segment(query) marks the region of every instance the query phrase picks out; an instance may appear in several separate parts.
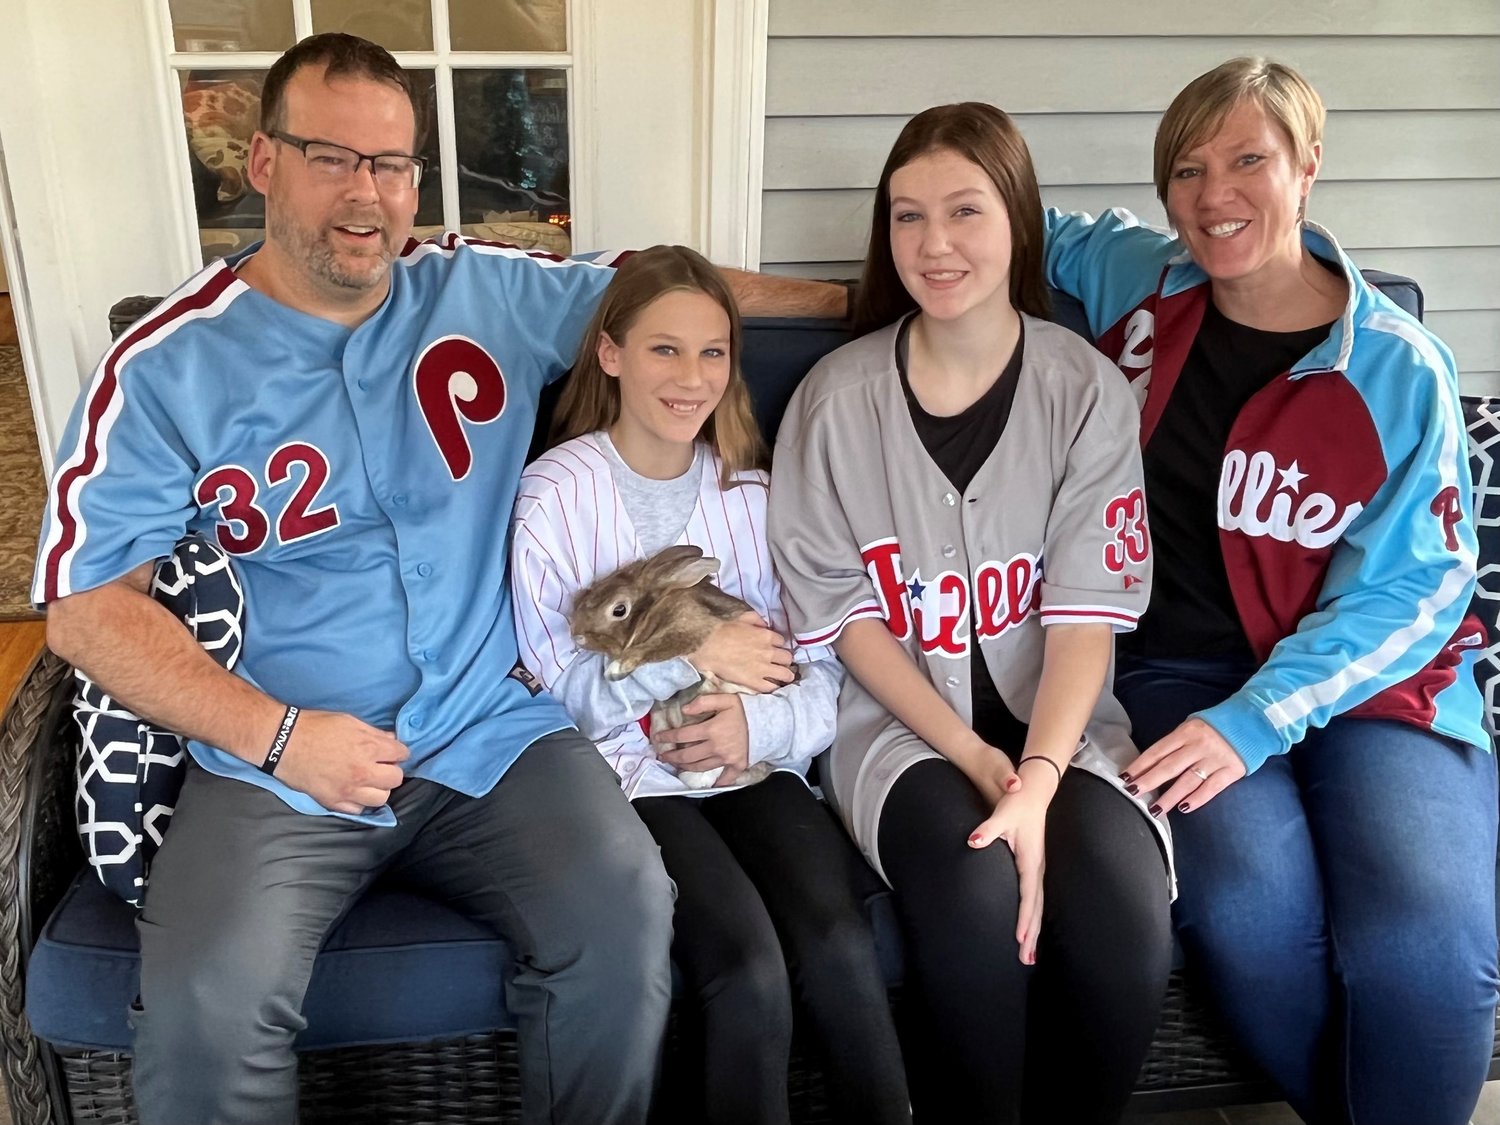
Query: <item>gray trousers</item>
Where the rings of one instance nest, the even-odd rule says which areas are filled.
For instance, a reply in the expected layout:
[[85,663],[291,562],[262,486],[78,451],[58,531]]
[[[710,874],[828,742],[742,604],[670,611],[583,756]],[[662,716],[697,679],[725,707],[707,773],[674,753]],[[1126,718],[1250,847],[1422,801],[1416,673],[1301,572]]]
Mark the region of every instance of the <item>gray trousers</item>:
[[[384,829],[295,812],[269,792],[192,767],[171,825],[155,861],[138,928],[141,946],[141,1000],[133,1012],[135,1097],[142,1125],[288,1125],[296,1121],[297,1077],[293,1040],[306,1023],[300,1011],[316,955],[331,927],[380,873],[393,869],[490,926],[512,943],[517,969],[505,998],[519,1024],[523,1122],[589,1125],[646,1120],[669,1003],[673,892],[654,843],[596,748],[574,730],[534,742],[488,795],[473,799],[429,781],[408,780],[390,796],[398,826]],[[499,979],[474,986],[502,988]]]

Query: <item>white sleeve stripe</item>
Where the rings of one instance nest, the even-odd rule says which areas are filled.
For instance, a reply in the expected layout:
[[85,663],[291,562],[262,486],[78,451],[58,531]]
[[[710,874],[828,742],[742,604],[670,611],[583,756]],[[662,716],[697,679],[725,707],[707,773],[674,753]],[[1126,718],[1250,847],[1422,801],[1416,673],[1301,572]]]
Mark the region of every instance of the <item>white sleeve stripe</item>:
[[1397,660],[1416,642],[1431,632],[1435,624],[1435,616],[1463,594],[1474,572],[1473,567],[1460,565],[1449,569],[1437,591],[1419,603],[1417,619],[1393,632],[1371,653],[1349,664],[1334,675],[1316,684],[1309,685],[1264,709],[1264,715],[1277,731],[1301,721],[1318,708],[1335,702],[1352,687],[1379,674]]
[[1442,406],[1443,436],[1438,461],[1440,479],[1445,487],[1456,487],[1458,482],[1457,460],[1461,446],[1458,419],[1462,417],[1461,407],[1453,398],[1453,390],[1445,376],[1449,368],[1430,337],[1409,322],[1390,313],[1375,313],[1368,318],[1366,325],[1372,330],[1395,335],[1417,350],[1435,378],[1439,398]]
[[1122,622],[1133,625],[1139,621],[1139,614],[1122,611],[1106,607],[1068,607],[1043,610],[1041,614],[1042,623],[1046,624],[1053,621],[1066,622]]
[[1138,618],[1141,612],[1130,608],[1106,604],[1070,603],[1061,605],[1045,607],[1040,611],[1043,616],[1056,613],[1061,614],[1084,611],[1094,613],[1100,613]]
[[[1336,702],[1351,688],[1380,674],[1435,628],[1435,617],[1463,595],[1477,568],[1473,552],[1461,547],[1435,591],[1418,603],[1416,619],[1392,631],[1374,650],[1351,662],[1327,679],[1304,687],[1265,708],[1262,713],[1277,731],[1302,721],[1316,709]],[[1382,313],[1370,316],[1368,327],[1397,335],[1418,350],[1428,364],[1442,404],[1443,438],[1438,460],[1440,478],[1446,487],[1456,487],[1458,479],[1457,463],[1459,411],[1446,376],[1448,368],[1430,339],[1408,322],[1396,316]]]
[[797,643],[808,646],[828,645],[837,639],[852,620],[864,617],[884,617],[878,604],[871,601],[859,605],[848,612],[843,619],[832,626],[817,630],[799,632],[796,636]]
[[57,465],[48,495],[48,535],[40,553],[41,562],[33,592],[35,602],[48,602],[72,593],[71,565],[89,532],[78,501],[82,487],[102,473],[108,464],[108,437],[125,404],[119,378],[125,363],[147,349],[154,347],[187,322],[219,315],[238,296],[249,289],[222,261],[188,282],[132,328],[108,350],[94,372],[74,450]]
[[602,253],[590,260],[562,257],[547,251],[525,250],[510,244],[468,237],[451,230],[421,241],[408,243],[396,260],[409,266],[434,253],[450,259],[459,248],[466,248],[480,254],[527,260],[545,268],[571,268],[612,269],[633,251],[615,251]]

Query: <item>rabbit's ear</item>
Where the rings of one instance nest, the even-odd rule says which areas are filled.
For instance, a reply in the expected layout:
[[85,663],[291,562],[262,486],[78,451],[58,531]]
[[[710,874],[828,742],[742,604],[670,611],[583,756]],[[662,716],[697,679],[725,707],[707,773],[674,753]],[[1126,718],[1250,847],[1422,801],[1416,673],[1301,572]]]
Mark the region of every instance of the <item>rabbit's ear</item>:
[[690,588],[706,578],[717,574],[720,568],[719,559],[704,556],[700,548],[689,544],[665,548],[650,560],[650,575],[651,584],[671,588]]

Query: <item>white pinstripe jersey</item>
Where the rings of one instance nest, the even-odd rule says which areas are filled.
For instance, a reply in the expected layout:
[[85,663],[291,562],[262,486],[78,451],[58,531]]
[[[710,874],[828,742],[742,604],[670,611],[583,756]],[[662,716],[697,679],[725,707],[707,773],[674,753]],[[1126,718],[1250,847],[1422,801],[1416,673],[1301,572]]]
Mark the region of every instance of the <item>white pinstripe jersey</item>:
[[[570,440],[540,456],[523,474],[513,518],[512,564],[517,632],[522,662],[567,705],[568,690],[558,682],[580,656],[566,619],[575,592],[643,555],[596,433]],[[719,485],[721,462],[713,454],[704,457],[699,500],[678,543],[694,544],[721,561],[718,585],[751,605],[775,630],[786,636],[791,632],[765,534],[767,475],[757,470],[738,474],[739,485],[723,491]],[[828,746],[833,737],[838,663],[828,649],[801,647],[794,654],[805,667],[802,682],[767,696],[742,696],[754,746],[757,707],[790,706],[794,718],[792,743],[765,760],[804,777],[811,758]],[[630,797],[670,794],[708,795],[715,791],[690,790],[655,758],[639,721],[655,697],[632,676],[618,683],[609,714],[597,730],[582,729],[597,741]],[[697,679],[692,672],[679,688]]]
[[[995,448],[961,496],[921,445],[904,398],[895,357],[897,324],[859,339],[824,358],[797,389],[778,433],[770,510],[771,538],[797,639],[828,645],[857,617],[881,618],[953,710],[968,723],[972,716],[972,668],[986,669],[1011,713],[1029,723],[1040,677],[1045,625],[1102,622],[1118,631],[1132,628],[1149,599],[1150,563],[1138,438],[1138,412],[1124,379],[1081,338],[1059,326],[1026,316],[1022,365],[1009,420]],[[838,730],[824,781],[852,834],[876,868],[879,809],[897,775],[934,753],[849,676],[841,694]],[[1135,755],[1125,714],[1106,683],[1073,763],[1121,787],[1116,774]]]

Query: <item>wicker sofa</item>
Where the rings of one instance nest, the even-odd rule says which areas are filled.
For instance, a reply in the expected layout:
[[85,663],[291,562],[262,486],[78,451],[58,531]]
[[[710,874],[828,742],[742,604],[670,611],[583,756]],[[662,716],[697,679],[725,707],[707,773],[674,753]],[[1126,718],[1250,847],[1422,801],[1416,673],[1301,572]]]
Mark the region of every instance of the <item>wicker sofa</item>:
[[[41,654],[0,728],[0,1033],[14,1118],[21,1125],[49,1122],[134,1122],[126,1009],[136,989],[134,911],[108,893],[85,865],[74,827],[73,800],[77,732],[70,719],[71,669],[50,653]],[[505,944],[445,906],[397,885],[377,886],[335,930],[318,961],[307,1001],[308,1029],[300,1039],[303,1122],[506,1122],[518,1120],[515,1032],[495,984],[510,965]],[[1270,1099],[1275,1094],[1221,1035],[1181,972],[1174,973],[1164,1013],[1132,1105],[1139,1110],[1181,1109]],[[798,381],[817,358],[848,338],[846,327],[830,322],[748,320],[746,370],[761,426],[772,435]],[[828,1121],[816,1055],[798,1044],[792,1072],[794,1121]],[[901,941],[887,893],[871,875],[869,905],[899,1010]],[[1421,291],[1405,278],[1375,277],[1402,304],[1421,315]],[[669,1045],[660,1120],[686,1120],[672,1099],[675,1057]],[[133,298],[111,312],[117,333],[152,303]],[[1465,400],[1475,425],[1492,423],[1491,402]],[[1500,563],[1500,531],[1483,530],[1487,561]],[[1476,478],[1484,464],[1481,497],[1489,493],[1488,452],[1475,448]],[[1063,300],[1057,318],[1079,328],[1080,309]]]

